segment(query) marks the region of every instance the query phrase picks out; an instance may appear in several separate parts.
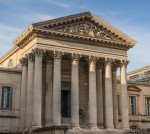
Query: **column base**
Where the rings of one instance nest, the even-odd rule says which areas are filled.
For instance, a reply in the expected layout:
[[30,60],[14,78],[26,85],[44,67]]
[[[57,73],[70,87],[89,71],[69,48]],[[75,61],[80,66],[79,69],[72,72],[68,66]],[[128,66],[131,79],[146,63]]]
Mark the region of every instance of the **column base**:
[[93,131],[95,131],[99,130],[97,126],[89,126],[89,129]]
[[54,126],[53,125],[51,121],[50,123],[46,123],[45,126],[46,127]]
[[82,128],[78,127],[73,127],[68,130],[70,132],[78,132],[82,131]]

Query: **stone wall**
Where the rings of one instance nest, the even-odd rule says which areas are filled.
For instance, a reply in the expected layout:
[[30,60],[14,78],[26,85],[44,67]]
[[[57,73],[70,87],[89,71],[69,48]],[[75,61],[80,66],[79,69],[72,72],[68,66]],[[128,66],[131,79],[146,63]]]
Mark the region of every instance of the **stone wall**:
[[0,132],[16,132],[18,130],[19,126],[19,122],[20,100],[20,94],[21,78],[21,71],[8,69],[2,69],[1,67],[0,72],[0,104],[1,106],[2,96],[2,86],[12,86],[13,88],[12,105],[12,109],[2,109],[0,105]]

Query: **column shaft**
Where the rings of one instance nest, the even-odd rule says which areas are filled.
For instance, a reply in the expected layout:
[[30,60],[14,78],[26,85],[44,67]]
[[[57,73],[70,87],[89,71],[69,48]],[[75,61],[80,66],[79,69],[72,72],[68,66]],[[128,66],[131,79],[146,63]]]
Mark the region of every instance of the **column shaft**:
[[52,111],[53,107],[53,88],[52,90],[53,85],[52,87],[53,81],[53,66],[52,62],[48,61],[50,62],[47,62],[46,67],[46,85],[45,100],[45,125],[48,126],[52,125],[52,121],[53,113]]
[[90,60],[89,71],[89,127],[91,128],[95,128],[93,129],[97,128],[97,101],[96,86],[96,73],[95,64],[97,64],[93,62],[96,62],[92,59],[90,59],[91,61]]
[[113,70],[112,75],[112,81],[113,95],[113,113],[114,123],[114,127],[117,128],[118,120],[118,109],[117,96],[117,81],[116,74],[116,70]]
[[34,81],[34,66],[33,57],[30,53],[28,56],[29,56],[28,59],[29,57],[28,62],[28,72],[27,87],[27,91],[26,106],[26,127],[32,127],[32,123],[33,115],[32,113],[33,109],[33,95]]
[[77,127],[78,129],[79,125],[79,79],[78,64],[78,58],[80,58],[76,55],[77,56],[74,60],[73,58],[72,64],[72,68],[71,79],[71,121],[72,127],[76,128]]
[[53,125],[60,126],[61,124],[61,55],[60,57],[59,53],[55,53],[54,56],[54,69],[53,74],[54,72],[53,77]]
[[113,129],[114,128],[113,123],[113,102],[112,95],[113,97],[112,92],[112,82],[111,67],[111,61],[108,60],[105,67],[105,102],[106,118],[106,128],[111,129]]
[[27,76],[28,72],[27,65],[27,59],[25,58],[21,59],[20,61],[22,65],[22,75],[21,90],[21,100],[20,115],[20,128],[21,130],[25,128],[26,113],[26,100],[27,86]]
[[42,56],[35,56],[35,67],[34,82],[34,93],[33,108],[33,126],[36,127],[41,127],[42,125]]
[[104,108],[103,110],[103,93],[102,78],[102,68],[100,67],[98,67],[96,73],[96,80],[97,86],[96,84],[97,88],[97,116],[98,126],[104,127],[103,126],[103,116],[104,118],[103,112]]
[[127,85],[126,70],[126,65],[128,64],[123,62],[122,64],[121,71],[121,108],[122,122],[122,128],[127,129],[129,128],[129,124],[128,109],[128,100]]

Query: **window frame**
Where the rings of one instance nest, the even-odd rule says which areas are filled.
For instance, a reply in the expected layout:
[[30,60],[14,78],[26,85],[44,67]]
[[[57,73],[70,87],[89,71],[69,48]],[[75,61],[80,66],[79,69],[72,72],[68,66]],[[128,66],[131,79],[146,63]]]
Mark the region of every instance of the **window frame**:
[[[14,86],[10,85],[1,85],[0,88],[1,86],[1,91],[0,96],[1,94],[0,102],[1,100],[0,105],[0,109],[5,110],[12,110],[13,109],[13,105],[14,99],[13,101],[14,97]],[[10,106],[5,108],[3,103],[4,99],[3,101],[4,97],[2,96],[4,95],[3,91],[4,93],[3,89],[5,89],[2,87],[10,87],[11,91],[11,99],[10,97],[11,101],[10,99],[11,103],[10,101]]]
[[[129,96],[129,112],[130,112],[130,115],[136,115],[137,114],[137,97],[135,95],[131,95]],[[134,102],[133,102],[133,109],[131,108],[132,107],[131,105],[132,105],[131,103],[131,97],[134,98]],[[132,111],[133,110],[133,111]]]
[[149,101],[149,114],[148,114],[147,110],[148,112],[147,107],[147,99],[149,99],[150,102],[150,100],[150,96],[146,96],[145,99],[145,114],[148,116],[150,116],[150,103]]

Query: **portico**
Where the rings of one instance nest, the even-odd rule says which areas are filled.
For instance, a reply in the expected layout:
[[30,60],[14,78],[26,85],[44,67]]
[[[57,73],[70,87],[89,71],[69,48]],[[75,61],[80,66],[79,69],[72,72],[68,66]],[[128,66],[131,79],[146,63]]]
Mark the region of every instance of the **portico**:
[[[102,57],[87,55],[83,55],[76,53],[72,53],[57,51],[49,51],[39,48],[36,48],[32,50],[33,51],[21,59],[22,67],[27,68],[28,72],[35,72],[33,73],[28,73],[28,77],[24,68],[22,71],[22,82],[25,85],[33,86],[33,88],[26,88],[22,85],[22,90],[26,90],[27,94],[32,94],[33,98],[31,99],[26,98],[26,108],[25,110],[28,114],[24,120],[23,127],[28,127],[28,121],[32,120],[29,126],[35,128],[33,127],[52,126],[61,126],[63,118],[61,114],[61,100],[61,81],[65,81],[62,78],[63,73],[61,68],[63,60],[71,64],[70,75],[71,89],[71,120],[70,124],[72,128],[79,128],[84,126],[80,126],[80,117],[79,112],[80,98],[79,100],[81,86],[79,87],[80,80],[79,71],[79,64],[82,64],[82,62],[86,62],[88,70],[88,85],[87,89],[89,93],[88,98],[88,111],[86,111],[89,117],[88,118],[87,126],[92,129],[97,129],[101,127],[109,129],[114,129],[114,116],[118,110],[113,108],[115,103],[113,97],[114,90],[113,85],[116,85],[112,79],[117,79],[112,77],[113,73],[113,68],[121,68],[121,92],[122,128],[129,128],[127,98],[126,70],[127,62],[126,60],[113,59],[109,57]],[[42,89],[44,83],[42,81],[43,76],[46,76],[46,90]],[[46,66],[46,75],[43,75],[42,72],[43,66]],[[103,72],[106,75],[104,80],[102,76]],[[27,83],[26,77],[31,80]],[[101,83],[105,80],[105,85]],[[24,95],[24,91],[20,93],[22,93],[22,97]],[[28,55],[32,55],[32,60],[30,60],[31,56]],[[33,66],[31,69],[31,61]],[[44,112],[43,106],[45,106],[45,110]],[[102,92],[106,95],[104,97]],[[29,115],[33,115],[32,118]],[[105,115],[104,112],[104,107],[105,109]],[[63,66],[65,67],[65,63]]]
[[[136,41],[118,30],[93,14],[89,12],[85,12],[83,13],[77,14],[33,24],[26,29],[22,34],[18,36],[14,42],[14,47],[7,55],[2,58],[1,63],[5,66],[9,62],[19,69],[22,70],[21,76],[22,78],[20,88],[20,97],[19,126],[19,131],[21,132],[26,131],[30,133],[32,131],[46,128],[53,129],[56,131],[60,129],[64,132],[66,128],[72,131],[99,131],[103,130],[110,131],[120,129],[129,129],[128,106],[127,81],[126,76],[126,70],[128,62],[127,51],[135,45]],[[117,69],[120,69],[120,81],[121,85],[117,88],[117,82],[116,75]],[[119,90],[119,99],[118,99],[118,88]],[[12,60],[10,62],[7,57]]]

